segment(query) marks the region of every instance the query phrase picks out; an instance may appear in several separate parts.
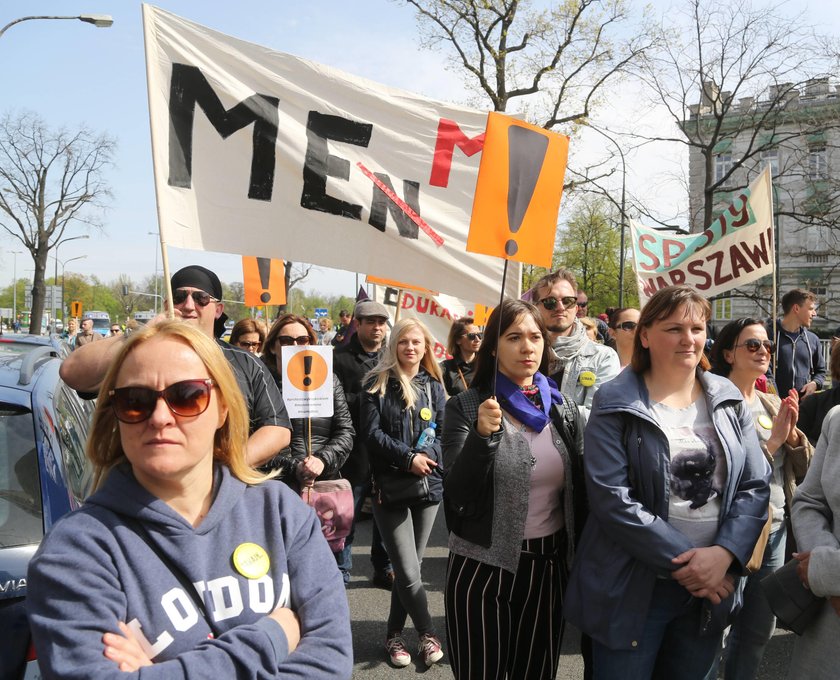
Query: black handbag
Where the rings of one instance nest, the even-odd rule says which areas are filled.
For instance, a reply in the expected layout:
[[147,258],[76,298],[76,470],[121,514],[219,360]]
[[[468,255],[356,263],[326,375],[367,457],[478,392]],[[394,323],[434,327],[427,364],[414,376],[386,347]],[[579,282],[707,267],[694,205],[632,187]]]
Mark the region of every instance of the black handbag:
[[374,497],[379,505],[394,508],[405,508],[427,499],[429,495],[428,478],[418,476],[412,473],[398,470],[389,470],[375,473],[373,485]]
[[798,560],[792,559],[784,565],[761,580],[761,585],[771,609],[782,627],[792,631],[798,635],[802,635],[804,631],[826,603],[825,598],[817,596],[804,586],[797,573]]

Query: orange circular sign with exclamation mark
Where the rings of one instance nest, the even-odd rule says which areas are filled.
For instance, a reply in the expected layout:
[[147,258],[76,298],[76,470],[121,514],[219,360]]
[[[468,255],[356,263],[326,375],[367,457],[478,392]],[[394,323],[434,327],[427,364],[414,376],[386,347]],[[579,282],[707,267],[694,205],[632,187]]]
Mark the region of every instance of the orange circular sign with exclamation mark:
[[327,377],[328,370],[326,362],[321,355],[310,350],[305,350],[295,354],[289,361],[286,369],[288,378],[294,387],[302,391],[313,391],[322,387]]

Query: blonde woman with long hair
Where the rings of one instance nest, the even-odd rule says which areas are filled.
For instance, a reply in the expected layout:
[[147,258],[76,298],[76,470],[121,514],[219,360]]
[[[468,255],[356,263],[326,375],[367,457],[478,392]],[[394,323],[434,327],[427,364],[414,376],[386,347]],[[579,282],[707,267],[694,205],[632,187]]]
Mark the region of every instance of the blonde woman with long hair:
[[160,678],[259,676],[351,677],[352,653],[348,607],[342,581],[316,518],[284,484],[269,481],[246,463],[248,417],[245,403],[229,363],[215,342],[199,330],[178,320],[138,330],[124,343],[103,382],[86,453],[94,466],[97,490],[80,509],[56,524],[29,565],[27,609],[40,666],[45,678],[117,678],[146,666],[143,677]]
[[[374,497],[373,512],[395,572],[385,646],[392,664],[397,667],[407,666],[412,659],[402,633],[408,615],[411,619],[419,636],[418,652],[427,667],[442,659],[441,643],[434,630],[420,571],[420,564],[442,496],[442,458],[439,438],[442,431],[446,397],[439,368],[433,353],[434,341],[427,328],[417,319],[403,319],[394,326],[387,349],[379,363],[366,377],[362,405],[362,434],[367,440],[374,480]],[[423,440],[434,425],[437,435],[431,443]]]

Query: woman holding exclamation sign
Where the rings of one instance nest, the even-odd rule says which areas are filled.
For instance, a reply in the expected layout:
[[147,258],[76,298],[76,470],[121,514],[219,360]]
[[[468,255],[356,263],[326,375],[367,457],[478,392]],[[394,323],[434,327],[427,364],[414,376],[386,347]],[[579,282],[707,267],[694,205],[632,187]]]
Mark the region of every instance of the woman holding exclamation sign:
[[385,546],[393,564],[395,576],[385,646],[392,664],[397,667],[407,666],[412,659],[402,632],[409,615],[419,636],[418,652],[427,667],[442,659],[441,643],[434,629],[420,572],[421,561],[442,496],[441,448],[436,434],[442,430],[446,398],[439,366],[433,354],[434,340],[426,327],[419,320],[408,318],[395,323],[387,349],[377,366],[366,376],[362,405],[362,422],[373,469],[374,487],[373,511]]
[[[270,462],[270,467],[281,468],[283,480],[296,488],[310,486],[317,480],[336,479],[353,445],[355,433],[341,383],[333,375],[333,396],[334,412],[332,417],[292,418],[292,436],[290,445]],[[275,321],[266,338],[262,360],[282,391],[282,346],[317,345],[317,335],[306,318],[292,314],[284,314]],[[311,378],[305,375],[304,383]]]

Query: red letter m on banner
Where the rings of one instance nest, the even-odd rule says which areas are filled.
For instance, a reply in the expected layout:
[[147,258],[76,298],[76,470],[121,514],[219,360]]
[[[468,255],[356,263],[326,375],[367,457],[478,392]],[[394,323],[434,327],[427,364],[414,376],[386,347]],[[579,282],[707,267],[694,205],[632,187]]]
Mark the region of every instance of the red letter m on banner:
[[455,145],[467,156],[471,156],[482,150],[485,136],[484,132],[472,138],[467,137],[462,131],[456,122],[448,119],[440,118],[432,169],[429,182],[431,186],[447,187],[448,183],[454,149]]

